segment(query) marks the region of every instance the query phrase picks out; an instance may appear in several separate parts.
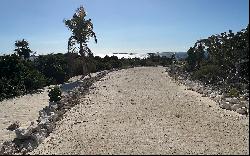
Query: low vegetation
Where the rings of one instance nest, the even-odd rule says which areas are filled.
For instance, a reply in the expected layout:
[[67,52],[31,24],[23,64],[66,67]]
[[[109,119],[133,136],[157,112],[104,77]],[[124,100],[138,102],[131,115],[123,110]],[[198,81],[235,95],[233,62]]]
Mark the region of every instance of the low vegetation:
[[240,94],[241,90],[249,90],[249,38],[249,24],[246,28],[234,34],[230,29],[228,33],[226,32],[219,34],[213,35],[205,39],[198,40],[193,47],[188,50],[188,57],[184,63],[183,70],[191,75],[192,79],[201,81],[206,84],[211,84],[216,86],[223,87],[227,94],[234,97]]
[[49,101],[52,102],[57,102],[61,100],[61,91],[59,87],[57,86],[55,86],[55,87],[51,89],[48,95],[49,97]]
[[40,88],[46,85],[46,79],[44,75],[38,70],[36,69],[32,61],[22,59],[18,56],[14,54],[10,55],[0,57],[0,100],[4,100],[3,99],[21,95]]

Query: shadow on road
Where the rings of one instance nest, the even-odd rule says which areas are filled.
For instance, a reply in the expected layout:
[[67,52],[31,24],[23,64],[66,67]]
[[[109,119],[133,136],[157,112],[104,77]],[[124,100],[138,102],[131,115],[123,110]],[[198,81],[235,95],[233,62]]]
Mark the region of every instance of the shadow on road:
[[77,80],[77,81],[69,83],[63,84],[62,84],[60,88],[62,92],[66,92],[75,88],[81,85],[82,83],[83,85],[83,81],[81,80]]

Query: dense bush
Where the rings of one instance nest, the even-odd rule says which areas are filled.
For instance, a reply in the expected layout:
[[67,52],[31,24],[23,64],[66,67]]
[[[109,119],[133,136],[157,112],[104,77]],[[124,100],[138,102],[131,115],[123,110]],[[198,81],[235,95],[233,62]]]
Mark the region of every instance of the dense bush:
[[[239,91],[243,84],[248,84],[249,82],[249,74],[248,70],[249,60],[249,24],[246,29],[242,29],[242,30],[234,34],[230,29],[228,33],[224,32],[220,34],[213,35],[205,39],[198,40],[193,47],[188,50],[188,56],[186,60],[185,70],[193,74],[193,78],[201,80],[204,82],[212,83],[216,84],[221,83],[224,87],[229,88],[236,87]],[[235,84],[242,84],[242,85],[235,86]],[[234,95],[234,89],[232,92]]]
[[100,56],[95,56],[93,59],[93,63],[95,64],[95,68],[96,70],[94,71],[109,70],[113,68],[121,68],[122,66],[122,61],[120,59],[119,60],[117,56],[112,56],[110,57],[106,55],[104,58],[98,57]]
[[51,89],[48,95],[50,97],[49,101],[52,102],[57,102],[61,100],[61,91],[59,87],[57,86],[56,86],[52,89]]
[[46,80],[42,74],[38,71],[35,68],[32,62],[28,60],[24,60],[17,56],[18,55],[13,54],[13,55],[0,56],[0,100],[7,98],[8,98],[21,95],[37,89],[43,87],[45,84]]
[[58,53],[60,54],[51,54],[39,56],[35,61],[35,65],[36,69],[42,73],[47,79],[47,84],[55,84],[62,83],[66,81],[70,78],[68,65],[66,59],[66,57],[62,54]]
[[223,71],[220,66],[214,65],[206,65],[208,66],[203,66],[198,70],[193,73],[192,78],[200,80],[207,83],[215,83],[221,80],[225,75]]
[[77,53],[68,53],[64,54],[65,59],[67,63],[68,71],[68,73],[66,73],[70,76],[68,77],[78,76],[76,75],[81,75],[83,71],[83,63],[80,57]]
[[101,57],[97,56],[95,56],[94,59],[96,71],[107,70],[105,69],[110,68],[110,65],[107,65]]
[[230,90],[228,92],[228,96],[231,97],[238,97],[240,93],[236,88],[230,88]]
[[122,67],[122,63],[121,62],[118,58],[117,56],[111,56],[109,61],[107,62],[111,62],[110,63],[113,69],[114,68],[121,68]]

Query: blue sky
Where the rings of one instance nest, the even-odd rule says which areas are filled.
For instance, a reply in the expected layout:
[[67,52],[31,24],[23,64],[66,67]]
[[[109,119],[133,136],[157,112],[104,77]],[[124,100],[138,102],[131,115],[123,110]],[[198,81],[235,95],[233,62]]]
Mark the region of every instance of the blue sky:
[[98,40],[98,44],[94,44],[93,40],[90,41],[89,46],[94,54],[117,52],[136,52],[141,53],[146,52],[169,51],[187,51],[198,39],[205,38],[213,34],[224,32],[230,29],[234,32],[238,31],[246,27],[249,22],[249,0],[0,0],[0,54],[6,54],[13,53],[15,41],[23,38],[29,41],[31,50],[35,51],[39,54],[65,52],[67,51],[67,41],[70,35],[70,31],[64,26],[63,19],[71,18],[76,9],[83,4],[88,15],[87,17],[92,19]]

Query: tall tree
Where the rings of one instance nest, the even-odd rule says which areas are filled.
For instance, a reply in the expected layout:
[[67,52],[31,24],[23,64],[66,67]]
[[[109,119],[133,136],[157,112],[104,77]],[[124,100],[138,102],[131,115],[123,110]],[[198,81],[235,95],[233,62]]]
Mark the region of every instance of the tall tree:
[[[84,68],[88,71],[86,71],[90,76],[89,72],[88,67],[88,61],[87,63],[88,56],[92,56],[92,53],[90,49],[88,48],[87,43],[88,42],[90,38],[94,38],[96,43],[97,43],[96,35],[95,34],[93,30],[93,25],[91,21],[91,19],[85,19],[86,17],[86,13],[82,5],[81,7],[77,9],[72,18],[73,19],[65,20],[64,21],[65,25],[69,28],[70,31],[72,31],[72,37],[71,35],[68,41],[68,52],[75,52],[78,47],[79,51],[76,52],[79,52],[82,58],[83,64],[83,75],[84,73]],[[79,45],[79,47],[76,46]]]
[[30,57],[30,53],[33,52],[29,49],[29,45],[28,41],[27,41],[23,39],[21,40],[17,40],[15,43],[15,47],[17,48],[13,51],[16,51],[19,56],[22,57],[22,56],[26,59],[28,59]]

